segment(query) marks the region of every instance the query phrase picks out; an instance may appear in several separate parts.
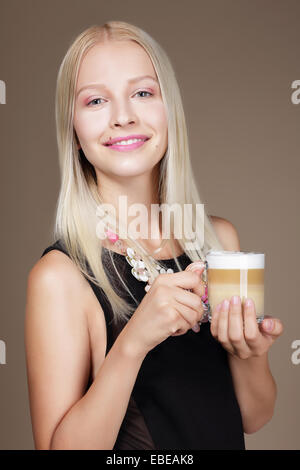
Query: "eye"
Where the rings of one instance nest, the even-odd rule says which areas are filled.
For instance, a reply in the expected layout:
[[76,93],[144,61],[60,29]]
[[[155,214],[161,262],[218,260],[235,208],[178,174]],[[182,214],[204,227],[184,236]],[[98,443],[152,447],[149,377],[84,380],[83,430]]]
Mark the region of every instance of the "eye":
[[[100,100],[102,100],[102,98],[96,98],[87,103],[87,106],[93,106],[92,103],[98,104],[102,104],[100,103],[95,103],[96,102]],[[139,94],[144,93],[148,94],[148,96],[153,96],[153,93],[150,92],[145,90],[140,90],[142,91],[139,91],[135,94]],[[140,96],[143,98],[146,96]]]
[[95,99],[94,99],[87,103],[87,107],[88,106],[92,103],[96,101],[102,100],[102,98],[97,98]]
[[143,91],[139,91],[135,94],[146,93],[151,96],[153,96],[153,94],[152,93],[145,90],[141,90]]

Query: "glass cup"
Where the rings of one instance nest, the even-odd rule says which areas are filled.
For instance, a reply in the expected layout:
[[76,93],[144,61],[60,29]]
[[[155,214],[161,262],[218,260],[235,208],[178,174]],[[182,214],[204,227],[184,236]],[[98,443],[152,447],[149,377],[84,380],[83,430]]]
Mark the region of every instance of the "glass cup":
[[257,323],[263,322],[264,316],[264,279],[265,257],[264,253],[229,251],[224,251],[210,250],[206,256],[208,297],[209,309],[208,318],[211,322],[211,315],[216,305],[220,303],[226,298],[229,300],[234,295],[240,296],[242,304],[243,305],[246,298],[252,298],[255,304]]

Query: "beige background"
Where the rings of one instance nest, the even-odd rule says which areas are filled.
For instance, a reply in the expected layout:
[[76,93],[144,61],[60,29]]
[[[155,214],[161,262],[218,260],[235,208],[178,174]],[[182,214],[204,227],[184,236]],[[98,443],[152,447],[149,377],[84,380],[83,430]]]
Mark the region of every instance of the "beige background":
[[300,449],[299,422],[300,367],[291,363],[291,342],[300,338],[299,291],[299,182],[300,106],[291,102],[291,83],[300,78],[299,46],[300,40],[300,2],[288,0],[220,0],[194,1],[154,0],[149,1],[50,0],[1,0],[0,31],[0,79],[5,81],[7,88],[6,105],[0,105],[1,160],[1,246],[2,250],[0,339],[6,341],[7,363],[0,366],[0,449],[32,449],[33,443],[29,411],[24,349],[24,313],[26,280],[28,272],[49,243],[59,185],[59,176],[54,119],[54,95],[58,67],[69,45],[82,30],[93,24],[113,20],[128,21],[148,31],[165,48],[173,63],[182,92],[188,125],[193,164],[201,195],[209,213],[229,219],[238,229],[243,250],[265,251],[267,264],[266,309],[268,313],[281,318],[285,326],[285,333],[270,350],[271,367],[278,386],[278,397],[275,415],[270,423],[258,432],[246,437],[247,449]]

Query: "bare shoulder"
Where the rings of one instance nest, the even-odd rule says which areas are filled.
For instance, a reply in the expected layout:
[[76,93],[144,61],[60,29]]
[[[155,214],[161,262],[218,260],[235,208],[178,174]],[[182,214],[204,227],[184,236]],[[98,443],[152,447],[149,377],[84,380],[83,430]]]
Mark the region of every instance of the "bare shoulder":
[[[48,302],[52,302],[51,316],[60,315],[60,320],[64,319],[70,323],[73,329],[76,321],[82,332],[86,332],[85,338],[89,340],[89,346],[91,355],[92,377],[94,378],[99,367],[104,357],[106,349],[106,325],[104,312],[90,285],[74,263],[67,255],[59,250],[51,250],[37,261],[29,273],[27,283],[27,306],[32,304],[41,306],[40,311],[47,311],[43,308],[47,306]],[[37,308],[27,308],[26,313],[27,317],[36,315]]]
[[[31,416],[36,449],[49,449],[54,432],[61,420],[68,411],[85,393],[94,362],[99,367],[100,362],[104,360],[104,353],[106,345],[106,331],[103,311],[89,284],[70,258],[59,250],[52,250],[38,260],[28,274],[25,319],[25,342],[27,373],[29,392]],[[95,326],[97,339],[100,343],[98,349],[92,348],[95,340],[90,333]],[[95,312],[97,312],[98,323],[91,323],[92,318],[96,318]]]
[[[72,322],[80,321],[85,328],[88,328],[88,313],[95,301],[93,292],[89,284],[72,260],[64,253],[58,250],[52,250],[38,260],[29,272],[27,280],[27,300],[41,303],[43,305],[48,302],[52,301],[54,305],[56,304],[61,306],[62,311],[60,315],[64,315],[65,319],[70,315]],[[54,311],[51,315],[57,315]]]
[[240,243],[238,233],[236,227],[228,220],[224,218],[219,217],[210,215],[209,217],[212,223],[216,233],[223,246],[225,250],[232,251],[240,251]]
[[35,290],[37,294],[45,295],[45,293],[51,293],[58,298],[61,296],[67,301],[72,302],[79,306],[78,311],[81,312],[82,320],[88,322],[89,312],[98,306],[98,310],[103,311],[88,282],[70,258],[64,253],[59,250],[52,250],[38,260],[29,272],[27,280],[27,290]]
[[[60,286],[64,289],[73,287],[76,282],[76,287],[80,287],[83,291],[86,287],[84,280],[72,261],[67,255],[58,250],[52,250],[39,259],[31,269],[28,276],[28,283],[34,284],[38,284],[41,286],[46,285],[50,286],[53,282],[59,290]],[[63,284],[60,284],[62,280]],[[82,294],[81,290],[80,294]]]

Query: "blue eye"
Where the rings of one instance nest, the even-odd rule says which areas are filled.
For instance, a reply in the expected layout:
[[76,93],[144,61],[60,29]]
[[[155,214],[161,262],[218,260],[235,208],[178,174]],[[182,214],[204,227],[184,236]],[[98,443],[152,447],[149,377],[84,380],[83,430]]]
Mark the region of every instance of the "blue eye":
[[[137,94],[145,93],[151,96],[153,96],[153,93],[149,92],[145,90],[141,90],[136,93]],[[87,103],[87,106],[90,106],[92,102],[93,103],[97,101],[102,100],[102,98],[96,98]],[[146,96],[140,96],[143,98]],[[100,103],[95,103],[98,104],[102,104]]]
[[153,96],[153,94],[145,90],[143,90],[138,92],[137,93],[137,94],[142,93],[146,93],[151,96]]
[[103,99],[101,98],[97,98],[92,100],[87,104],[89,107],[90,104],[96,101],[101,100]]

